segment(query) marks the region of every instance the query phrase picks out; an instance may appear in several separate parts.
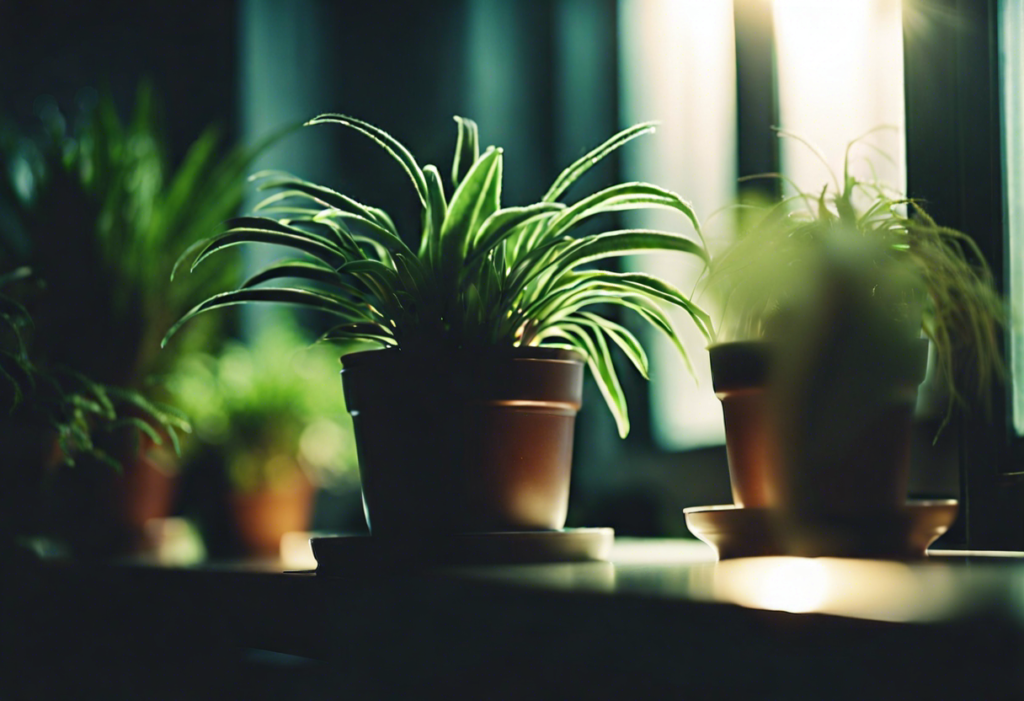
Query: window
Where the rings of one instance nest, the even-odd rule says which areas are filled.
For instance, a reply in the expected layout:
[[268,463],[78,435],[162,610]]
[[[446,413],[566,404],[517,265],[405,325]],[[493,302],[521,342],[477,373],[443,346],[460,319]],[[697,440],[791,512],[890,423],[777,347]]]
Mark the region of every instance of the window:
[[[737,151],[762,140],[773,124],[799,135],[820,149],[833,173],[841,173],[848,142],[883,124],[893,128],[874,132],[852,154],[853,171],[863,180],[877,180],[900,190],[905,189],[903,50],[900,0],[861,0],[857,2],[822,0],[620,0],[621,122],[626,125],[657,116],[662,122],[658,137],[634,147],[624,157],[626,179],[648,179],[685,194],[708,224],[706,233],[712,248],[730,234],[731,214],[719,211],[736,199],[739,173]],[[696,349],[692,359],[698,382],[689,376],[672,345],[660,337],[652,337],[652,363],[659,378],[651,387],[651,434],[662,449],[678,451],[723,443],[724,437],[720,405],[712,393],[709,364],[700,333],[680,314],[674,318],[688,349]],[[780,144],[779,170],[804,190],[817,191],[831,180],[826,168],[809,147],[789,138]],[[737,85],[737,47],[733,41],[743,19],[734,16],[734,9],[755,22],[743,39],[774,41],[775,70],[762,69],[745,84]],[[701,271],[698,265],[667,256],[659,260],[640,256],[633,265],[672,280],[683,290],[692,290]],[[770,108],[760,121],[738,119],[737,109],[747,91],[775,75],[777,115]],[[678,229],[678,222],[663,213],[638,213],[628,218],[629,226]],[[768,4],[772,12],[755,11]]]
[[[858,178],[877,180],[897,189],[905,191],[903,67],[901,0],[861,0],[857,2],[818,0],[777,0],[773,1],[780,127],[809,141],[822,151],[832,173],[841,174],[847,144],[858,136],[883,125],[892,126],[872,134],[864,145],[851,152],[851,163]],[[818,192],[831,178],[824,165],[806,145],[788,138],[781,143],[781,171],[804,191]]]
[[[731,0],[624,0],[620,1],[621,121],[626,124],[658,118],[661,122],[656,138],[642,140],[623,153],[624,178],[628,180],[649,180],[689,198],[702,220],[736,197],[736,71]],[[704,338],[684,313],[675,313],[672,319],[690,356],[698,382],[691,378],[673,345],[659,334],[650,336],[651,362],[658,379],[650,385],[653,438],[660,447],[674,451],[724,443],[724,431],[720,404],[712,392],[709,362]],[[686,292],[693,289],[702,270],[700,262],[677,256],[637,256],[630,266],[661,276]],[[629,227],[684,231],[680,216],[662,212],[637,212],[625,219]],[[715,229],[711,221],[705,235],[713,237]]]
[[[1002,142],[1004,162],[1005,211],[1009,261],[1007,268],[1011,310],[1018,318],[1024,308],[1024,0],[1003,0],[999,6],[1000,26],[1000,70],[1001,74],[1003,135]],[[1017,325],[1010,334],[1010,364],[1013,381],[1012,394],[1012,423],[1017,437],[1024,437],[1024,327]]]

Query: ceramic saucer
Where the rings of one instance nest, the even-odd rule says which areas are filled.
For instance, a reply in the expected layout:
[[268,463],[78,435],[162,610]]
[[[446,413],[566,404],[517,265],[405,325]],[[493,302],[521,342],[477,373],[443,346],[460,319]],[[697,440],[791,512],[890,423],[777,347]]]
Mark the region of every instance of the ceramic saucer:
[[363,535],[315,537],[311,539],[312,550],[318,564],[317,573],[330,575],[348,573],[354,570],[436,565],[508,564],[606,561],[614,541],[614,530],[610,528],[581,528],[556,531],[527,531],[482,533],[410,538],[387,538]]
[[819,527],[785,531],[774,512],[761,508],[745,508],[728,505],[707,506],[684,509],[688,528],[695,536],[715,549],[720,559],[776,555],[877,557],[891,559],[914,559],[924,557],[928,546],[948,530],[956,518],[958,507],[957,500],[909,500],[904,509],[893,514],[877,515],[849,521],[822,523]]

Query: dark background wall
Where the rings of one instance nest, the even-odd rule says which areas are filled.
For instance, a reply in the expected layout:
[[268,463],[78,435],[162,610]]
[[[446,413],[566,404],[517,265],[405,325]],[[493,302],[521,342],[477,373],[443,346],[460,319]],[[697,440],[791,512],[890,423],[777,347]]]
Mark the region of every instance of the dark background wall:
[[0,111],[21,121],[30,119],[42,99],[50,95],[66,110],[82,97],[84,88],[102,89],[106,85],[125,111],[130,107],[138,81],[150,77],[163,96],[167,115],[166,127],[173,154],[180,155],[207,123],[218,122],[231,137],[237,134],[237,45],[236,2],[231,0],[158,2],[153,0],[98,2],[73,2],[57,0],[5,0],[0,3]]

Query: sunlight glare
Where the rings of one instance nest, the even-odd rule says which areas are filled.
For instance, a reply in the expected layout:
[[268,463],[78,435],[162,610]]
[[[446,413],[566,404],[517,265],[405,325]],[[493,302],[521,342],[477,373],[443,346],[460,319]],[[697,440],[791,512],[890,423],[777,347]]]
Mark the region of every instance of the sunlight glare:
[[[623,125],[654,119],[661,121],[655,136],[639,140],[621,153],[625,178],[655,182],[689,199],[702,220],[736,196],[736,77],[732,0],[623,0],[619,3],[622,101],[621,121]],[[660,334],[650,336],[651,365],[659,380],[651,384],[652,430],[659,445],[668,450],[688,449],[724,443],[721,405],[712,393],[706,341],[684,312],[667,309],[693,362],[697,381],[689,375],[674,346]],[[627,264],[630,268],[660,276],[687,293],[693,290],[704,266],[691,256],[637,256]],[[626,226],[693,233],[677,212],[646,211],[625,213]],[[727,229],[728,217],[716,217],[716,224]],[[703,232],[711,239],[716,232]]]
[[[846,144],[862,134],[881,125],[893,125],[895,129],[879,131],[866,140],[879,150],[861,146],[851,153],[851,169],[859,179],[880,181],[901,191],[905,189],[904,96],[901,0],[775,0],[773,7],[776,41],[780,126],[814,144],[823,153],[829,169],[841,179]],[[782,172],[804,190],[818,193],[827,182],[832,193],[836,187],[826,168],[808,147],[792,139],[785,139],[780,148]]]

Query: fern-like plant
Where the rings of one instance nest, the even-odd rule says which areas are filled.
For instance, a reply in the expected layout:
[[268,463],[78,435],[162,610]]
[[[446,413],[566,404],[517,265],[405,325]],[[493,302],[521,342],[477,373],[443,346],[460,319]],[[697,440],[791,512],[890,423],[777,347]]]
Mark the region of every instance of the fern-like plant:
[[[407,148],[381,129],[345,115],[325,114],[307,123],[346,126],[374,141],[401,165],[416,191],[422,213],[418,245],[410,246],[384,211],[286,173],[268,171],[254,175],[262,190],[275,191],[255,207],[263,215],[231,219],[225,232],[190,247],[177,262],[191,260],[192,271],[216,253],[240,244],[262,243],[286,246],[302,257],[279,262],[247,279],[238,289],[213,296],[187,313],[169,330],[167,338],[197,314],[232,305],[257,302],[284,303],[323,310],[340,321],[322,339],[343,344],[367,343],[409,354],[486,353],[540,345],[573,348],[584,355],[624,437],[629,428],[625,398],[611,358],[610,345],[618,346],[646,378],[649,364],[641,343],[626,327],[598,313],[602,304],[626,308],[668,336],[686,359],[686,352],[658,301],[684,308],[707,338],[711,333],[710,318],[690,298],[663,280],[644,274],[581,268],[590,263],[630,254],[675,251],[708,260],[693,207],[676,194],[648,183],[632,182],[610,186],[569,205],[560,201],[565,192],[597,162],[636,137],[655,131],[651,122],[623,130],[564,170],[539,202],[525,206],[501,207],[503,149],[490,147],[480,153],[477,124],[457,116],[458,133],[451,173],[452,194],[447,195],[440,171],[433,164],[421,168]],[[577,226],[597,214],[646,207],[674,209],[687,220],[698,237],[660,231],[632,229],[573,237]],[[294,286],[263,286],[284,279],[302,281]]]
[[[28,310],[8,292],[10,286],[28,280],[33,274],[27,267],[0,274],[0,414],[0,428],[9,439],[30,426],[51,432],[57,440],[60,462],[73,466],[78,456],[87,455],[120,470],[122,465],[95,443],[95,436],[127,428],[146,435],[158,446],[166,439],[176,452],[180,452],[180,432],[191,432],[188,419],[173,407],[150,401],[133,390],[104,385],[64,365],[44,366],[33,355],[24,334],[34,325]],[[39,465],[19,465],[15,459],[5,466],[13,470],[33,470]]]
[[139,85],[130,119],[123,122],[110,95],[102,95],[95,106],[66,117],[54,106],[41,112],[39,125],[20,130],[0,119],[0,263],[5,269],[29,265],[46,284],[46,293],[29,302],[32,313],[41,323],[34,342],[36,352],[51,361],[62,363],[101,381],[141,389],[149,376],[166,370],[173,359],[170,353],[159,354],[159,342],[169,324],[206,296],[237,279],[237,265],[211,267],[191,277],[187,284],[168,284],[172,264],[181,249],[203,237],[239,209],[252,161],[279,133],[252,147],[237,147],[222,155],[220,129],[210,125],[191,145],[175,169],[168,156],[158,96],[149,83]]

